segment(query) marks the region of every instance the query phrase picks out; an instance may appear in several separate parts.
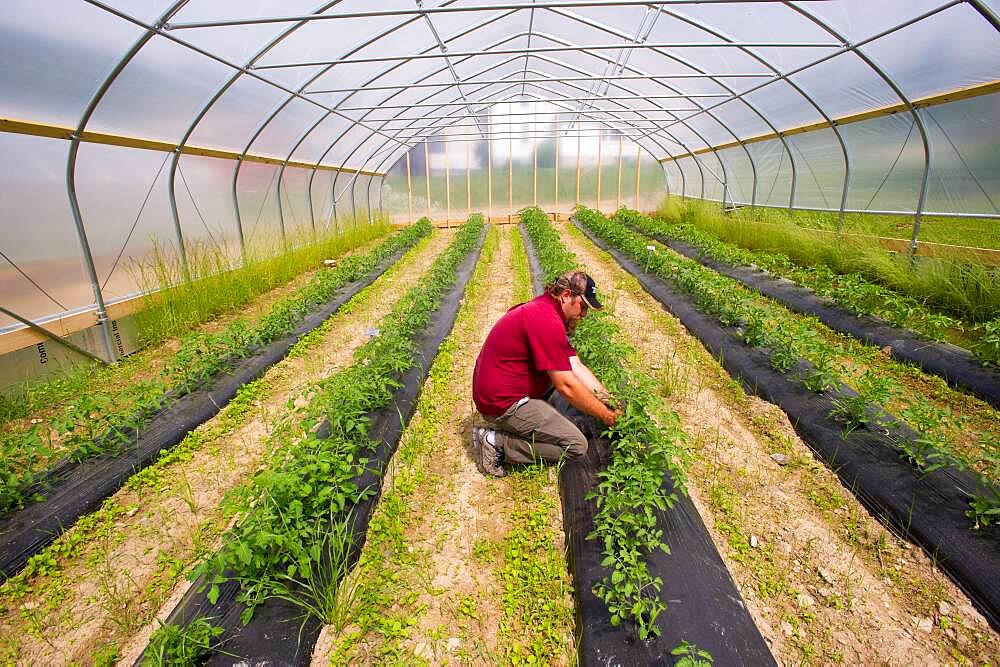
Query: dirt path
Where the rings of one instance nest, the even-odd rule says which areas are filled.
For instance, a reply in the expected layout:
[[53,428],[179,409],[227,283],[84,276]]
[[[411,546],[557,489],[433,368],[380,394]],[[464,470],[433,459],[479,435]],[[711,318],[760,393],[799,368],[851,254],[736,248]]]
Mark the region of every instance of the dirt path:
[[794,432],[785,415],[776,406],[746,395],[694,338],[606,254],[576,232],[560,225],[564,241],[591,273],[638,354],[638,366],[660,380],[661,391],[679,413],[694,450],[690,493],[764,636],[781,664],[951,664],[962,657],[975,662],[990,662],[1000,651],[1000,640],[959,590],[917,549],[895,537],[870,516]]
[[511,247],[515,228],[503,227],[499,245],[482,258],[452,334],[439,353],[415,415],[391,464],[384,495],[378,506],[359,565],[340,591],[349,610],[342,624],[325,626],[313,657],[313,664],[440,663],[506,664],[533,655],[551,664],[568,664],[573,645],[572,602],[565,562],[555,469],[547,467],[517,471],[501,479],[488,479],[478,472],[470,453],[471,377],[476,356],[493,323],[513,304],[526,298],[521,247]]
[[310,382],[335,372],[349,363],[353,350],[366,340],[365,330],[381,319],[452,239],[452,233],[437,231],[335,315],[311,343],[268,371],[243,398],[235,400],[215,418],[195,430],[171,455],[172,464],[153,466],[105,503],[104,507],[67,532],[48,553],[53,564],[44,574],[7,581],[0,590],[0,634],[3,638],[2,660],[27,664],[66,664],[92,661],[96,655],[116,656],[130,653],[133,660],[145,645],[155,613],[167,614],[173,605],[163,603],[180,595],[188,584],[182,579],[190,564],[214,547],[228,520],[222,500],[227,492],[245,481],[257,468],[265,452],[269,433],[288,413],[288,401],[299,400]]

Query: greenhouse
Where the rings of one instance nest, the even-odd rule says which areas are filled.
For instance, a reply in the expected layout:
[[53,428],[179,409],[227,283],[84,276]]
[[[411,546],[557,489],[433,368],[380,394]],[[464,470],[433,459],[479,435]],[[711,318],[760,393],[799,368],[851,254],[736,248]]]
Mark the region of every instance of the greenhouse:
[[0,235],[0,662],[21,665],[553,664],[558,665],[996,664],[1000,650],[1000,7],[995,0],[330,0],[326,2],[202,0],[11,0],[0,18],[0,141],[3,218]]

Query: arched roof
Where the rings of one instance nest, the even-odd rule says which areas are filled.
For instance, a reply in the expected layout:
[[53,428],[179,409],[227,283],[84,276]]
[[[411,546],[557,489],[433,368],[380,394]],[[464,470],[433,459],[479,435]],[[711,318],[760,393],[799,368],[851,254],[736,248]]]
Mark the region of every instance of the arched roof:
[[[746,203],[761,203],[782,174],[791,182],[782,205],[796,205],[797,181],[814,180],[812,206],[851,210],[852,173],[865,170],[875,196],[906,151],[904,211],[951,211],[1000,218],[996,161],[980,137],[1000,127],[1000,30],[995,0],[738,0],[283,0],[53,0],[46,4],[15,0],[4,4],[0,36],[6,66],[0,72],[0,147],[16,165],[6,181],[48,178],[48,193],[59,179],[68,211],[53,212],[53,196],[35,195],[13,218],[36,217],[42,222],[0,245],[25,284],[42,289],[10,249],[23,241],[23,261],[42,255],[40,244],[76,243],[100,313],[104,313],[101,292],[123,257],[139,218],[105,234],[104,210],[115,205],[112,171],[130,168],[126,160],[104,168],[98,159],[82,169],[79,161],[99,144],[172,153],[156,168],[138,216],[160,178],[179,253],[185,252],[178,198],[183,188],[208,235],[212,235],[180,166],[181,155],[227,158],[228,185],[209,179],[208,189],[229,191],[229,212],[244,243],[238,179],[255,164],[277,165],[277,216],[283,216],[282,175],[287,168],[310,173],[304,197],[312,217],[314,176],[333,173],[333,190],[363,179],[369,191],[409,150],[446,132],[452,140],[484,140],[505,131],[488,122],[491,111],[528,101],[558,114],[564,137],[598,124],[637,144],[693,195],[705,194],[707,180],[722,183],[722,200],[741,172],[751,174]],[[955,141],[965,119],[957,114],[946,129],[938,117],[919,110],[975,97],[985,101],[974,110],[981,129]],[[973,180],[975,205],[963,207],[964,193],[945,186],[927,209],[928,192],[946,178],[932,170],[935,151],[948,150],[956,180]],[[905,132],[883,142],[878,125],[849,137],[851,123],[880,118],[902,118]],[[45,144],[10,139],[25,135],[66,140],[70,150]],[[88,211],[79,191],[103,189],[101,204]],[[60,300],[45,292],[53,304],[70,311],[82,296]],[[61,216],[73,220],[52,233],[43,225]],[[103,233],[104,260],[90,248]],[[876,199],[864,191],[858,209]],[[804,137],[823,137],[810,147]]]
[[819,123],[891,107],[909,113],[913,104],[937,94],[997,83],[1000,58],[996,13],[982,0],[884,2],[783,2],[771,0],[551,1],[415,0],[255,3],[194,0],[137,3],[66,0],[42,14],[34,3],[13,4],[7,18],[7,47],[19,53],[4,89],[7,117],[242,153],[260,153],[287,160],[382,172],[410,147],[442,127],[480,116],[493,103],[515,99],[546,101],[631,133],[644,149],[661,159]]

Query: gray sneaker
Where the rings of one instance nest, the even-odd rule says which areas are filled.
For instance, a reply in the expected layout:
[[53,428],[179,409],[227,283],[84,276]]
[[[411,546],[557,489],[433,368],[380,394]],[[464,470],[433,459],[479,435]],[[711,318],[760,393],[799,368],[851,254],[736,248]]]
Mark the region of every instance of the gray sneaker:
[[484,428],[474,427],[472,433],[472,444],[477,467],[481,473],[495,477],[505,477],[505,472],[501,464],[504,452],[495,445],[490,443],[486,437],[488,430]]

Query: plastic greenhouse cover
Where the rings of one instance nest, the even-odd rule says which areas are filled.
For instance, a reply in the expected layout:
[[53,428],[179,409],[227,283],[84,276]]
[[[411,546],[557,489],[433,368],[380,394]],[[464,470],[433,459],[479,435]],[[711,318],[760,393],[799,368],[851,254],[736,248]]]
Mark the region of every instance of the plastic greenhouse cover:
[[0,54],[5,65],[0,71],[0,114],[7,117],[46,122],[75,127],[94,91],[94,85],[121,57],[140,33],[136,28],[77,0],[54,0],[46,5],[45,20],[40,21],[38,3],[27,0],[4,2],[0,31]]
[[[9,64],[0,75],[0,117],[76,129],[90,101],[96,106],[84,130],[128,137],[134,146],[163,141],[156,151],[95,145],[85,136],[72,175],[102,282],[113,265],[140,258],[151,243],[175,243],[166,187],[171,168],[168,149],[192,131],[185,144],[309,163],[387,171],[424,138],[452,125],[453,156],[464,155],[467,141],[477,139],[466,102],[482,112],[498,102],[564,99],[561,114],[593,110],[577,128],[596,128],[595,114],[655,157],[663,159],[799,126],[897,104],[902,112],[838,126],[851,162],[847,207],[912,211],[925,168],[922,129],[929,139],[930,165],[925,211],[998,214],[1000,186],[995,147],[1000,113],[997,93],[922,108],[917,121],[900,103],[973,86],[993,92],[1000,77],[1000,38],[984,13],[998,10],[994,0],[978,11],[973,1],[923,0],[895,4],[855,0],[797,3],[755,2],[547,6],[507,0],[434,0],[418,8],[411,0],[271,1],[212,0],[124,2],[52,0],[41,13],[34,2],[11,0],[0,20],[0,49]],[[38,307],[75,309],[94,300],[90,287],[59,285],[37,275],[39,253],[78,269],[81,250],[67,203],[67,131],[43,128],[63,139],[44,139],[5,132],[0,145],[18,174],[4,177],[37,197],[7,197],[10,219],[45,231],[46,249],[0,235],[0,249],[57,299],[58,307],[6,261],[13,292],[37,316]],[[248,163],[239,168],[239,217],[255,241],[278,234],[279,209],[289,229],[311,225],[309,201],[320,225],[333,212],[332,187],[339,191],[338,214],[352,198],[376,207],[382,182],[288,168],[277,197],[277,167]],[[787,205],[793,163],[781,141],[768,139],[694,157],[652,166],[675,192],[721,198],[727,176],[727,198],[751,199],[755,166],[758,204]],[[231,188],[236,161],[184,155],[174,190],[181,232],[189,242],[224,244],[230,253],[237,239]],[[837,134],[829,128],[788,137],[797,169],[796,205],[838,208],[846,169]],[[184,23],[306,17],[316,12],[325,18],[193,27]],[[131,290],[117,267],[107,288],[112,296]],[[496,134],[494,160],[505,160],[506,134]],[[567,135],[560,146],[570,160],[577,140]],[[162,16],[169,22],[156,34],[145,33]],[[563,49],[577,45],[614,47],[587,51]],[[541,141],[552,126],[534,126]],[[130,59],[129,49],[148,36]]]

